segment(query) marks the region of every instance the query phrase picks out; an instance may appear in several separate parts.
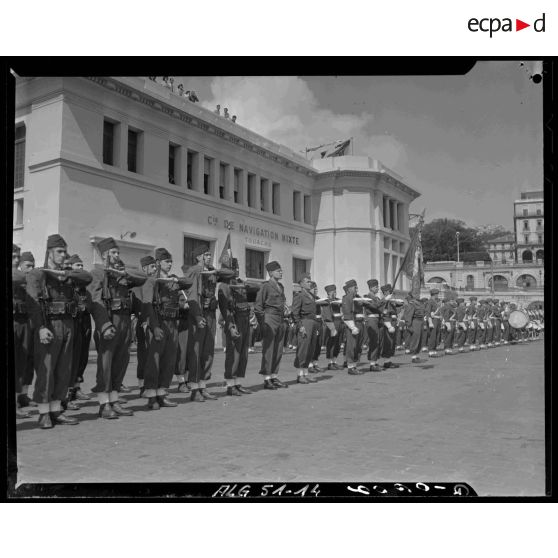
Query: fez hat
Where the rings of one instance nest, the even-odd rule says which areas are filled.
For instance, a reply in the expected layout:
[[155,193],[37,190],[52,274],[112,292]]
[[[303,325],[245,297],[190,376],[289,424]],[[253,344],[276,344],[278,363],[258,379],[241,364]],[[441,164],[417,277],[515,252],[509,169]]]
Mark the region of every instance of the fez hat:
[[15,252],[20,253],[20,247],[15,244],[13,244],[13,247],[12,251]]
[[268,273],[281,269],[281,265],[276,261],[272,261],[268,263],[265,266]]
[[379,286],[379,284],[378,280],[374,279],[371,279],[367,281],[367,284],[369,288],[375,287]]
[[440,293],[439,289],[434,288],[430,290],[430,295],[435,295]]
[[68,258],[67,262],[70,264],[79,263],[84,263],[78,254],[74,254]]
[[336,285],[332,284],[325,286],[325,291],[328,293],[334,291],[336,291]]
[[428,298],[424,297],[419,300],[422,302],[427,302],[428,300]]
[[499,304],[499,299],[494,299],[491,301],[495,304]]
[[155,251],[155,260],[160,260],[158,261],[167,260],[172,260],[172,256],[169,251],[165,248],[157,248]]
[[456,301],[458,303],[464,303],[464,298],[457,298]]
[[392,287],[389,283],[381,287],[381,290],[383,294],[388,293],[392,291]]
[[357,284],[356,280],[352,279],[349,279],[345,284],[344,288],[348,289],[350,287],[357,286]]
[[146,255],[148,256],[145,256],[140,259],[140,263],[141,267],[145,267],[154,263],[155,263],[155,259],[150,255]]
[[310,285],[312,289],[318,288],[317,287],[317,283],[313,281],[310,281]]
[[101,254],[113,248],[118,248],[118,246],[116,242],[113,237],[109,237],[104,239],[103,239],[98,242],[97,247],[100,253]]
[[206,247],[202,245],[199,245],[193,250],[192,254],[194,258],[196,258],[206,253],[206,252],[210,252],[209,248],[206,248]]
[[52,234],[54,235],[50,235],[47,239],[47,249],[55,248],[59,247],[66,248],[67,244],[61,235],[57,234]]
[[21,253],[20,259],[22,262],[25,261],[36,263],[34,257],[32,253],[28,251]]
[[298,283],[300,283],[304,280],[306,279],[310,280],[311,278],[310,274],[306,272],[304,272],[299,276]]
[[469,299],[471,302],[476,301],[477,301],[477,297],[475,296],[471,296]]

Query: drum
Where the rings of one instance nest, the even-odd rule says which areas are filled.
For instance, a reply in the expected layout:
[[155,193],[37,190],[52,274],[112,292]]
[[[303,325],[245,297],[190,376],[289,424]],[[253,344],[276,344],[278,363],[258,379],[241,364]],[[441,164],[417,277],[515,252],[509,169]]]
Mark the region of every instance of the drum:
[[524,311],[520,310],[515,310],[510,313],[509,320],[509,325],[516,329],[521,329],[525,327],[530,321],[528,315]]

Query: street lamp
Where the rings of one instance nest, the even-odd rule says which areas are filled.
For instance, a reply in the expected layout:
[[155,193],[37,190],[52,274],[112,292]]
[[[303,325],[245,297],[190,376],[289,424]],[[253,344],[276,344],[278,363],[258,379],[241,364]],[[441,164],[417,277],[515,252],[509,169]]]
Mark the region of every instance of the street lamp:
[[457,261],[459,264],[460,260],[460,256],[459,243],[459,235],[460,235],[459,231],[456,232],[457,248]]

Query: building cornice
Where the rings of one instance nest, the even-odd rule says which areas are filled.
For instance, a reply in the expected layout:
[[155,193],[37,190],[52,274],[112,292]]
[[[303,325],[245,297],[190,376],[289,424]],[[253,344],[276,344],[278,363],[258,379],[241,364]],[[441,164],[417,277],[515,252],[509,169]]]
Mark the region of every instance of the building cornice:
[[87,79],[111,91],[164,114],[171,118],[179,120],[190,126],[228,142],[235,146],[255,154],[265,159],[276,163],[306,176],[317,176],[317,171],[306,166],[301,162],[294,161],[290,159],[232,132],[192,114],[161,99],[155,98],[148,93],[141,91],[109,77],[88,76]]

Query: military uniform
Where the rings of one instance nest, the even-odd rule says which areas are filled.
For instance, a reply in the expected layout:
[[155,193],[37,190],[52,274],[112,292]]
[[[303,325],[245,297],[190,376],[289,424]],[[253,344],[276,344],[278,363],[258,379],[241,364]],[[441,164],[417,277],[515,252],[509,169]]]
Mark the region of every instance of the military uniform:
[[392,292],[392,288],[391,283],[380,287],[384,297],[381,316],[380,337],[379,341],[381,349],[380,356],[385,359],[383,368],[398,368],[399,365],[390,361],[395,354],[396,344],[396,330],[398,318],[398,307],[402,305],[401,301],[397,301],[391,298],[387,298]]
[[[51,428],[55,424],[77,424],[78,420],[64,416],[61,409],[61,402],[66,396],[71,377],[73,338],[75,331],[75,317],[77,313],[77,305],[75,299],[75,287],[86,286],[92,281],[91,274],[83,270],[53,270],[46,268],[31,270],[27,277],[27,291],[32,300],[31,309],[31,321],[35,331],[35,368],[37,376],[33,398],[39,408],[39,423],[42,428]],[[67,245],[61,235],[50,235],[47,242],[47,252],[59,248],[66,249]],[[52,337],[46,344],[40,341],[41,334],[49,330]]]
[[[286,326],[286,317],[290,311],[287,306],[283,286],[278,280],[271,277],[268,281],[263,283],[257,295],[254,310],[261,328],[262,344],[262,359],[259,374],[264,375],[264,389],[275,389],[289,386],[278,379],[278,374],[283,352],[283,342]],[[273,261],[266,264],[266,270],[270,273],[281,269],[277,261]]]
[[349,292],[349,288],[357,286],[356,280],[349,280],[345,285],[346,294],[342,297],[342,307],[343,319],[348,328],[346,335],[346,345],[345,345],[348,369],[348,373],[352,375],[358,375],[363,373],[356,368],[359,361],[362,349],[362,345],[365,315],[364,314],[363,302],[355,299],[360,297],[356,294]]
[[[218,299],[219,309],[224,320],[224,328],[226,339],[225,366],[225,380],[227,384],[227,396],[239,396],[243,394],[252,394],[250,390],[242,386],[241,379],[245,378],[248,359],[249,340],[251,325],[256,319],[250,303],[254,301],[260,285],[248,284],[232,277],[229,282],[222,282],[218,291]],[[233,260],[230,264],[234,268],[237,261]],[[222,262],[223,267],[230,262]]]
[[[343,315],[341,309],[342,300],[335,298],[329,298],[328,302],[322,307],[322,316],[326,327],[324,337],[324,341],[326,348],[326,357],[329,361],[328,370],[338,370],[339,366],[335,363],[340,351],[341,338],[343,334],[344,326],[342,319]],[[329,285],[325,287],[328,297],[337,290],[335,285]]]
[[478,323],[477,332],[475,340],[475,344],[481,348],[486,348],[486,327],[487,307],[485,301],[481,300],[479,303],[477,310],[477,315]]
[[457,302],[457,306],[454,311],[455,325],[454,342],[457,347],[459,352],[464,352],[464,346],[467,336],[468,326],[465,320],[466,314],[466,309],[464,305],[464,298],[459,298],[455,301]]
[[456,304],[453,300],[446,300],[442,305],[440,313],[441,313],[441,339],[446,354],[453,354],[453,348],[455,336],[456,326],[455,314]]
[[178,305],[179,303],[179,317],[177,326],[178,332],[178,344],[175,375],[177,376],[179,384],[176,391],[184,393],[190,392],[185,380],[187,374],[188,366],[187,362],[188,330],[188,299],[186,293],[181,290],[179,294]]
[[421,341],[426,312],[425,304],[419,300],[412,297],[409,298],[405,313],[405,326],[411,330],[411,336],[409,342],[409,346],[410,354],[413,355],[412,360],[417,360],[421,349]]
[[368,347],[368,353],[367,355],[370,367],[370,371],[381,371],[383,368],[377,365],[377,361],[382,351],[380,335],[381,323],[381,319],[384,308],[384,304],[377,294],[372,291],[373,288],[377,288],[379,284],[377,280],[372,279],[367,282],[370,292],[363,297],[370,300],[364,305],[366,340]]
[[477,309],[477,297],[470,297],[470,301],[468,306],[466,308],[466,322],[468,326],[467,342],[471,349],[471,350],[475,350],[476,346],[476,339],[478,326]]
[[430,355],[435,354],[439,343],[441,331],[441,320],[442,322],[441,314],[442,302],[435,298],[439,293],[439,289],[432,289],[430,292],[431,296],[426,305],[426,314],[429,327],[428,340],[428,350]]
[[[95,323],[94,337],[97,350],[97,363],[96,384],[92,391],[98,395],[100,405],[99,416],[103,418],[116,418],[120,415],[133,415],[132,411],[123,409],[118,401],[118,391],[125,376],[130,357],[129,348],[132,341],[131,320],[132,306],[130,290],[145,283],[147,276],[141,272],[120,269],[114,270],[112,266],[96,264],[91,272],[93,279],[88,288],[91,298],[91,314]],[[101,240],[97,247],[101,254],[117,247],[113,238]],[[108,330],[114,332],[110,339],[105,336]]]

